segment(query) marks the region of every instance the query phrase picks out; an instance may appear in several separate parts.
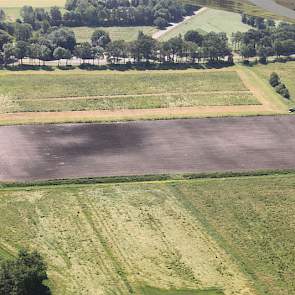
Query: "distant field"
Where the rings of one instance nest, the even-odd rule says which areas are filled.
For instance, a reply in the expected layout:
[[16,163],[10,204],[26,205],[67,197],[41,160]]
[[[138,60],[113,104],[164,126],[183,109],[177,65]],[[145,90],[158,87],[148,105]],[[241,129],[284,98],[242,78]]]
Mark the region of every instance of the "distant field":
[[5,13],[7,18],[11,20],[16,20],[14,19],[20,18],[20,8],[18,7],[6,7],[3,9]]
[[[16,19],[21,17],[20,14],[21,7],[4,7],[3,9],[5,13],[7,18],[10,20],[16,20]],[[41,7],[43,8],[48,11],[49,11],[50,7]],[[66,10],[61,7],[61,12],[63,12]]]
[[295,10],[295,4],[294,0],[276,0],[276,2],[291,9]]
[[[288,18],[280,17],[277,15],[254,5],[248,0],[225,0],[219,1],[221,0],[183,0],[184,2],[189,3],[205,6],[213,8],[221,9],[229,11],[237,12],[239,13],[244,12],[250,15],[261,16],[261,17],[279,19],[295,22],[294,18],[293,20]],[[287,1],[292,2],[292,0],[284,0]]]
[[295,83],[294,85],[295,77],[295,62],[289,62],[285,63],[270,63],[267,65],[260,65],[253,67],[253,70],[258,74],[267,82],[272,72],[277,72],[281,78],[282,82],[285,83],[289,90],[291,95],[291,103],[294,104],[295,98]]
[[24,7],[22,6],[29,5],[35,7],[46,7],[57,6],[64,7],[66,1],[64,0],[0,0],[0,7]]
[[75,32],[76,38],[78,42],[84,42],[89,41],[91,40],[91,36],[94,30],[99,29],[101,29],[108,32],[109,33],[112,40],[119,40],[132,41],[136,39],[138,35],[138,32],[141,31],[150,36],[155,32],[158,30],[154,27],[148,26],[141,26],[137,27],[100,27],[96,28],[84,27],[79,27],[69,28]]
[[31,111],[55,111],[88,110],[143,109],[194,106],[251,105],[260,104],[249,90],[245,86],[235,71],[205,71],[176,71],[134,72],[121,73],[117,72],[86,72],[78,71],[73,73],[65,72],[40,74],[36,73],[1,73],[0,93],[2,94],[2,105],[0,99],[0,108],[2,112]]
[[[294,294],[294,256],[295,230],[293,221],[295,212],[295,191],[294,187],[295,175],[283,176],[241,177],[226,179],[210,179],[183,181],[98,185],[41,187],[0,190],[0,254],[7,257],[16,253],[17,248],[24,246],[40,250],[49,265],[49,276],[53,294],[114,294],[177,295],[192,294],[196,295],[239,294],[255,295],[262,294],[277,295]],[[164,290],[170,288],[170,292]]]
[[228,36],[230,38],[233,32],[239,31],[244,32],[249,30],[251,27],[241,22],[241,15],[236,13],[225,11],[213,9],[208,9],[200,14],[195,16],[185,21],[174,29],[163,35],[161,39],[163,40],[167,40],[180,34],[184,35],[188,30],[197,30],[203,33],[207,33],[212,31],[217,32],[225,32]]

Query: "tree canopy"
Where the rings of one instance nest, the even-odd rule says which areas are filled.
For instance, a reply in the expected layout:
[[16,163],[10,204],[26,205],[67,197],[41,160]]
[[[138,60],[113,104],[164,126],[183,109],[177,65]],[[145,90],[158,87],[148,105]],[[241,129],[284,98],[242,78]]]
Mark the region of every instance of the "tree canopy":
[[46,264],[40,254],[36,251],[30,252],[26,250],[20,250],[17,257],[13,259],[0,262],[0,294],[7,295],[28,295],[37,294],[41,295],[50,294],[49,288],[43,284],[44,280],[48,280],[47,273],[47,268]]

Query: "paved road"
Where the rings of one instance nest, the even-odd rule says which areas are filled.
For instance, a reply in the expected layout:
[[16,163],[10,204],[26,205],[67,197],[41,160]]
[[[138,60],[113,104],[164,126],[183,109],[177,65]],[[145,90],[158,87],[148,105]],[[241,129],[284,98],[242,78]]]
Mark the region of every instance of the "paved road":
[[295,168],[295,116],[224,118],[182,120],[133,122],[112,124],[79,124],[57,125],[11,126],[0,127],[0,180],[4,181],[15,180],[28,180],[120,175],[150,174],[186,172],[239,171],[247,170]]
[[250,2],[277,15],[290,18],[291,19],[295,19],[295,11],[283,6],[278,4],[273,0],[250,0]]

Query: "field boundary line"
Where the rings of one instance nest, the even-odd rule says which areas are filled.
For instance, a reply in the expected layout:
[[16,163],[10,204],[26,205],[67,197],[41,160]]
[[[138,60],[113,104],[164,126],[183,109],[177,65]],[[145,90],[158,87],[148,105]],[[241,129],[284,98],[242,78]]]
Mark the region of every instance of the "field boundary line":
[[38,187],[55,187],[93,185],[99,184],[104,185],[118,183],[142,183],[165,182],[197,180],[208,179],[220,179],[222,178],[227,179],[267,176],[271,177],[274,176],[291,176],[295,175],[295,169],[279,169],[275,170],[269,169],[271,170],[259,170],[235,172],[228,171],[228,172],[191,173],[175,174],[153,174],[141,175],[119,176],[92,177],[80,178],[75,178],[34,181],[22,181],[14,182],[16,181],[7,182],[9,181],[0,182],[0,190],[21,189],[25,187],[29,187],[38,189]]

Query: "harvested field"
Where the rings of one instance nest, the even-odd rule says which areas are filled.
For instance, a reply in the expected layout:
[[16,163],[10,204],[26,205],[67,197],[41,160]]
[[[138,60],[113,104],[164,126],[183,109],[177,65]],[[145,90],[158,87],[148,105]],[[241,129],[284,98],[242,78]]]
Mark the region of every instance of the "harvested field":
[[226,118],[165,121],[152,121],[109,124],[89,124],[14,126],[0,127],[0,159],[1,163],[0,176],[1,181],[88,177],[97,176],[130,175],[193,172],[232,171],[244,171],[262,169],[287,169],[295,168],[295,129],[291,126],[295,125],[295,116],[268,116],[264,117]]
[[14,254],[19,247],[24,246],[39,250],[48,262],[50,283],[54,295],[78,294],[83,295],[110,294],[161,295],[258,295],[262,294],[277,295],[294,294],[294,237],[295,191],[294,186],[295,174],[284,176],[239,177],[226,179],[208,179],[184,181],[91,185],[82,185],[13,188],[0,190],[0,255],[8,257]]

